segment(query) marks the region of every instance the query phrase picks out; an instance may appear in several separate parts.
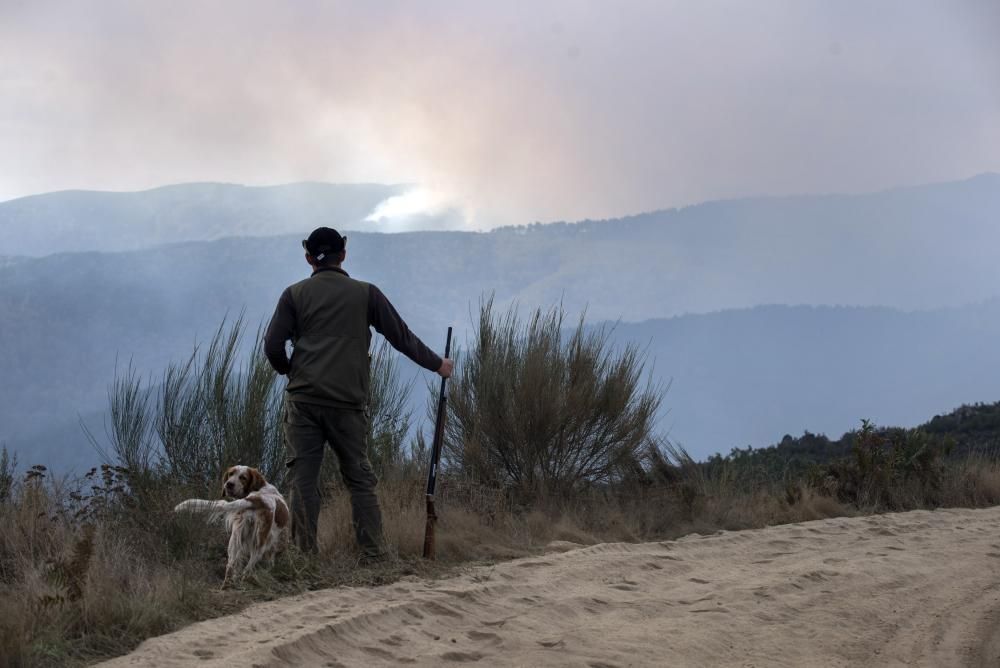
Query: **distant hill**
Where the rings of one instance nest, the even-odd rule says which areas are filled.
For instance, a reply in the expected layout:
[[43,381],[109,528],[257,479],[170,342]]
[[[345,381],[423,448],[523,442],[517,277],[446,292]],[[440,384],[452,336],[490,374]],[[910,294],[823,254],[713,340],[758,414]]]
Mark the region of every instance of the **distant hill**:
[[938,412],[963,404],[1000,400],[1000,298],[975,305],[922,312],[904,312],[886,308],[769,306],[637,323],[620,323],[613,332],[616,340],[644,344],[661,378],[672,380],[665,404],[670,411],[661,424],[670,436],[700,456],[746,446],[761,447],[775,442],[782,434],[800,435],[807,431],[833,437],[858,426],[862,417],[883,425],[914,426]]
[[[994,251],[1000,244],[1000,175],[985,175],[965,181],[870,194],[736,200],[615,220],[505,228],[488,233],[436,232],[349,235],[347,270],[382,287],[418,335],[437,348],[448,323],[465,329],[481,295],[494,293],[498,301],[528,308],[562,303],[572,317],[586,308],[589,322],[623,320],[615,336],[649,343],[660,379],[673,379],[663,426],[698,455],[773,442],[775,434],[810,429],[840,434],[865,416],[887,424],[914,424],[935,410],[1000,397],[996,303],[1000,274]],[[251,323],[267,319],[283,287],[307,275],[298,232],[284,236],[227,238],[166,244],[125,252],[64,253],[0,264],[0,440],[51,461],[50,454],[89,450],[77,440],[76,414],[100,415],[116,360],[158,374],[167,361],[186,355],[195,340],[206,340],[224,315],[245,311]],[[768,303],[882,305],[897,307],[862,309],[757,307]],[[93,238],[115,240],[92,222]],[[40,229],[64,224],[39,217]],[[141,243],[145,236],[136,230],[128,243]],[[163,234],[181,235],[169,225]],[[376,189],[372,201],[387,194]]]
[[[388,263],[400,265],[389,281],[433,264],[433,271],[448,273],[453,281],[512,290],[523,304],[564,303],[571,312],[587,308],[595,318],[635,320],[746,307],[767,303],[885,306],[907,309],[928,309],[977,301],[997,295],[1000,273],[994,250],[1000,243],[1000,174],[985,174],[966,180],[859,195],[829,195],[729,200],[611,220],[501,228],[491,233],[398,234],[382,241],[351,234],[351,252],[373,249],[374,264],[352,264],[359,272],[389,273]],[[58,252],[134,250],[174,242],[215,240],[230,237],[301,237],[316,225],[333,223],[345,230],[378,231],[378,225],[362,220],[385,198],[403,191],[404,186],[305,184],[259,188],[219,184],[189,184],[136,193],[61,192],[0,203],[0,255],[45,255]],[[427,219],[423,228],[441,229],[446,223]],[[413,252],[418,256],[400,260],[396,252]]]
[[173,242],[216,239],[237,236],[273,236],[283,234],[301,234],[322,225],[348,229],[376,229],[374,225],[363,220],[379,203],[406,190],[403,185],[302,183],[264,187],[252,187],[230,184],[194,183],[168,186],[140,192],[65,191],[25,197],[0,203],[0,255],[20,255],[39,256],[72,251],[118,251],[142,249]]
[[[747,307],[766,303],[888,306],[905,309],[924,309],[957,305],[996,296],[1000,282],[1000,267],[994,249],[1000,247],[1000,174],[985,174],[964,181],[898,189],[863,195],[831,195],[722,201],[608,221],[542,225],[504,230],[509,235],[525,235],[541,257],[551,269],[520,292],[525,303],[547,303],[561,299],[573,310],[596,305],[602,316],[637,321],[659,316]],[[620,306],[614,314],[603,310],[606,303]]]
[[0,268],[11,266],[24,261],[27,258],[20,256],[0,256]]

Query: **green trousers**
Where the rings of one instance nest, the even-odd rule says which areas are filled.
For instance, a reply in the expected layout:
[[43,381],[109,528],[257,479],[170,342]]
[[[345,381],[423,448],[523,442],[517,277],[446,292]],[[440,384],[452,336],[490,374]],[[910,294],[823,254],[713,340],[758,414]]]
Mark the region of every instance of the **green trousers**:
[[309,403],[286,400],[285,437],[291,483],[292,536],[299,548],[308,552],[316,550],[317,523],[320,508],[319,479],[326,444],[330,445],[337,457],[343,481],[351,496],[353,524],[358,543],[365,557],[379,557],[383,550],[382,520],[375,489],[378,481],[367,456],[368,417],[365,411],[334,408]]

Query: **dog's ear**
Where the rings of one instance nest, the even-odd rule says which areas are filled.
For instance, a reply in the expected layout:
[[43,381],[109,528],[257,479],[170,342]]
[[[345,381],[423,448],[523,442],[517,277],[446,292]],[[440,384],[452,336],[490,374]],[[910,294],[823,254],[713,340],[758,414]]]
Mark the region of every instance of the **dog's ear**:
[[229,467],[222,473],[221,480],[222,485],[221,494],[222,498],[226,496],[226,490],[225,485],[227,480],[232,474],[235,467]]
[[261,473],[256,468],[250,468],[248,471],[249,479],[247,483],[246,493],[258,491],[264,487],[267,484],[265,479]]

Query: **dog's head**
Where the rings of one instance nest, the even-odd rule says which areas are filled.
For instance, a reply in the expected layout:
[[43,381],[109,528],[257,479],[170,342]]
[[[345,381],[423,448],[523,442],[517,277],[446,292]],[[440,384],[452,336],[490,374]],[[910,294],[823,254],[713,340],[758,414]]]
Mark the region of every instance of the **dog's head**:
[[238,465],[228,468],[222,475],[222,496],[230,498],[244,498],[251,493],[262,489],[267,482],[257,469],[242,465]]

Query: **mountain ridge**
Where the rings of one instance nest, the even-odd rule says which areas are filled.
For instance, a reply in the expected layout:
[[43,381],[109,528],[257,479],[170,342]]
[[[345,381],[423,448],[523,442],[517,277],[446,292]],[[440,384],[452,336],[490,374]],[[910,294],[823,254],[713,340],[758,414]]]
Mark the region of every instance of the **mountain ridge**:
[[[994,398],[982,367],[1000,379],[1000,365],[983,333],[1000,338],[993,327],[1000,272],[994,251],[1000,244],[1000,176],[979,179],[891,194],[707,204],[697,208],[596,223],[534,225],[482,233],[463,232],[351,233],[345,267],[352,276],[379,285],[419,337],[433,344],[448,325],[466,328],[479,300],[492,295],[499,306],[518,304],[524,310],[561,304],[571,319],[586,311],[589,322],[621,321],[620,333],[661,342],[657,374],[674,378],[675,410],[683,437],[698,453],[769,441],[773,429],[842,429],[864,415],[903,424],[911,413]],[[139,250],[88,251],[0,261],[0,441],[30,444],[36,427],[100,409],[117,359],[135,359],[146,372],[159,372],[168,361],[186,357],[195,338],[207,339],[225,315],[243,312],[252,324],[268,318],[282,289],[309,274],[299,242],[309,230],[294,230],[278,235],[178,241]],[[847,340],[869,366],[883,363],[866,351],[876,349],[894,362],[880,374],[903,384],[941,386],[942,391],[915,396],[909,409],[890,385],[852,395],[851,379],[838,368],[820,369],[808,366]],[[850,326],[852,312],[762,310],[712,319],[712,315],[763,304],[882,306],[911,313],[909,319],[865,311],[860,336]],[[922,317],[922,311],[971,303],[985,314],[982,332],[949,311]],[[833,379],[816,385],[825,404],[804,400],[817,392],[800,382],[789,360]],[[747,385],[769,365],[785,369],[789,383],[770,373],[766,392]],[[966,356],[950,368],[947,361],[954,345],[982,352],[978,367]],[[684,314],[709,314],[669,324],[654,321]],[[866,372],[843,352],[840,367]],[[770,400],[745,410],[747,394]],[[825,344],[812,349],[788,333]],[[935,339],[920,333],[928,321]],[[909,346],[886,340],[888,332]]]
[[143,191],[121,192],[70,190],[28,196],[0,203],[0,255],[44,256],[57,252],[100,250],[138,250],[172,242],[207,241],[228,236],[271,236],[297,230],[303,221],[314,227],[336,220],[351,221],[355,226],[375,229],[376,224],[363,222],[379,203],[405,192],[407,186],[374,184],[332,184],[305,182],[273,186],[253,186],[204,182],[168,185]]
[[[118,191],[70,189],[28,195],[0,202],[0,256],[9,255],[38,257],[57,252],[73,252],[74,248],[46,245],[36,239],[28,243],[16,240],[17,236],[33,238],[39,222],[35,205],[49,207],[70,199],[74,209],[82,206],[111,208],[128,202],[146,208],[133,213],[137,215],[168,215],[171,211],[162,211],[163,202],[143,201],[170,195],[176,198],[167,202],[173,206],[194,206],[206,195],[223,195],[222,201],[210,213],[227,220],[253,207],[242,205],[235,211],[232,203],[224,200],[238,194],[259,198],[274,195],[295,196],[285,205],[302,204],[294,199],[311,198],[303,222],[294,224],[305,232],[322,223],[350,231],[376,233],[380,231],[377,224],[362,219],[388,198],[405,193],[414,184],[330,183],[314,180],[262,186],[223,182],[193,182],[170,184],[134,191]],[[738,207],[811,203],[834,203],[843,200],[863,201],[867,198],[910,196],[943,189],[952,190],[979,187],[1000,189],[1000,173],[985,172],[964,179],[924,184],[900,186],[862,193],[830,193],[775,195],[758,195],[710,200],[678,207],[667,207],[615,217],[573,221],[559,220],[500,226],[474,233],[532,233],[544,228],[573,228],[583,230],[606,224],[624,226],[656,219],[680,217]],[[113,250],[130,250],[186,241],[205,241],[237,236],[277,236],[284,232],[258,229],[256,233],[246,235],[246,230],[231,229],[210,237],[201,233],[186,237],[123,245]],[[440,229],[440,220],[414,232],[469,231],[462,229]],[[417,220],[434,221],[434,216],[416,214]],[[325,205],[330,209],[320,214],[314,209]],[[96,245],[81,250],[102,250]],[[349,196],[357,197],[361,200],[346,201]],[[295,215],[296,210],[288,210],[287,216]],[[268,215],[277,216],[278,211],[269,211]]]

